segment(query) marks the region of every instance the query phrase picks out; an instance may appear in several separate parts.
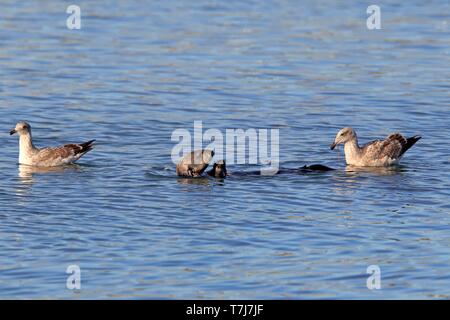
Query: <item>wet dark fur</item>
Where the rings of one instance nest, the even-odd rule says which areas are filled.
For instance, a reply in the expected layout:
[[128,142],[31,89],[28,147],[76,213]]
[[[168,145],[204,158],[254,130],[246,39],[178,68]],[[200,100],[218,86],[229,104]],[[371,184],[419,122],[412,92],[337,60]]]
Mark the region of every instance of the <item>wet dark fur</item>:
[[[332,171],[337,170],[320,164],[316,164],[308,166],[306,165],[302,167],[298,168],[285,168],[279,169],[276,175],[281,174],[301,174],[316,173]],[[242,176],[261,175],[261,171],[250,171],[244,172],[240,171],[242,172],[234,172],[230,175],[237,176]]]
[[210,176],[212,176],[218,178],[224,178],[227,176],[227,172],[226,165],[225,161],[219,161],[215,163],[214,162],[213,168],[206,173]]

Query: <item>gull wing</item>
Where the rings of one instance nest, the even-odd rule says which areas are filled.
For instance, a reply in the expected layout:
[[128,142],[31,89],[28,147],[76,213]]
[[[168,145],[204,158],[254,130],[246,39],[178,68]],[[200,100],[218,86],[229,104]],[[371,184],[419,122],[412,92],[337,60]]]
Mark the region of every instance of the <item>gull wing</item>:
[[390,134],[385,140],[376,140],[371,142],[367,144],[362,148],[364,156],[371,159],[380,159],[388,158],[394,160],[399,159],[403,155],[404,151],[408,143],[407,139],[402,135],[398,133]]
[[46,148],[40,149],[38,153],[35,155],[33,160],[37,163],[46,166],[55,166],[72,163],[76,161],[89,151],[93,149],[93,142],[96,140],[92,140],[85,143],[79,144],[68,144],[60,147],[50,148]]

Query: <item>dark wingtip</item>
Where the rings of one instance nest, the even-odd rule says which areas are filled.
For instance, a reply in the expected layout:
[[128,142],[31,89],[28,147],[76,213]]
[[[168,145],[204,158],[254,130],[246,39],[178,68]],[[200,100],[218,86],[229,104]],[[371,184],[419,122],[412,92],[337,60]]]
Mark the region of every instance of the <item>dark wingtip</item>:
[[420,135],[417,135],[407,139],[407,143],[406,144],[403,148],[400,156],[401,156],[405,153],[422,138]]
[[411,147],[421,139],[422,139],[422,136],[418,135],[416,135],[412,137],[408,139],[407,138],[408,144],[409,149]]
[[94,145],[95,140],[96,141],[94,138],[93,140],[91,140],[87,142],[81,144],[82,147],[86,148],[90,147],[91,149]]
[[79,152],[84,154],[90,151],[94,148],[95,145],[93,144],[96,140],[95,139],[81,144],[78,146],[81,146],[81,150]]

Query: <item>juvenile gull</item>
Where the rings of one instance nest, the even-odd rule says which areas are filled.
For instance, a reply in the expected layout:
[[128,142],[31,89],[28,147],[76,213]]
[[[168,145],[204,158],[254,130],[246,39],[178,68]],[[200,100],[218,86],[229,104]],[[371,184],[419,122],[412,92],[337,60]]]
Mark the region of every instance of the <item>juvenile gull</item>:
[[63,146],[52,148],[36,148],[32,142],[31,127],[27,122],[18,122],[14,129],[10,131],[10,135],[18,133],[20,137],[19,142],[19,163],[23,165],[27,165],[43,167],[54,167],[74,163],[93,148],[93,140],[80,144],[68,144]]
[[398,164],[405,152],[413,146],[421,137],[417,135],[410,138],[406,138],[399,133],[394,133],[390,135],[384,140],[375,140],[361,147],[358,145],[358,141],[356,133],[352,128],[344,128],[337,133],[334,143],[330,146],[332,151],[338,144],[344,144],[344,152],[347,165],[373,167],[385,167]]
[[197,177],[201,175],[205,171],[214,155],[214,151],[206,149],[204,150],[199,150],[193,151],[183,157],[179,162],[176,167],[176,172],[178,176],[193,177]]

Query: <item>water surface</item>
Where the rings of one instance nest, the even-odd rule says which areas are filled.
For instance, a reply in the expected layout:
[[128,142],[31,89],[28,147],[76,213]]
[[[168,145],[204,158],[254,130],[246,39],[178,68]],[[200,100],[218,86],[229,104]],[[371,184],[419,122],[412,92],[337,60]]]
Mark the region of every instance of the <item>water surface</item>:
[[[2,146],[0,156],[0,298],[79,299],[99,298],[302,299],[319,298],[382,299],[405,298],[450,298],[450,243],[449,166],[450,68],[449,5],[447,1],[413,1],[396,5],[381,0],[382,30],[369,31],[366,27],[366,8],[355,1],[263,1],[122,1],[76,1],[82,11],[82,30],[67,30],[65,6],[62,2],[3,1],[0,13],[0,122]],[[226,180],[177,178],[170,154],[175,144],[170,138],[175,128],[192,129],[194,121],[201,120],[204,128],[279,128],[281,165],[289,169],[317,162],[339,169],[333,172],[302,175],[291,174],[268,177],[235,175]],[[328,149],[339,127],[354,126],[362,143],[398,130],[408,135],[421,134],[424,138],[407,154],[399,168],[391,170],[346,170],[342,150],[333,153]],[[9,137],[8,131],[19,120],[30,121],[37,146],[43,146],[97,139],[99,145],[76,166],[52,170],[33,170],[17,166],[17,137]],[[73,263],[82,269],[82,289],[74,292],[66,288],[66,268]],[[382,273],[382,290],[368,290],[366,283],[368,265],[379,265]],[[248,169],[244,166],[229,166],[230,172]]]

